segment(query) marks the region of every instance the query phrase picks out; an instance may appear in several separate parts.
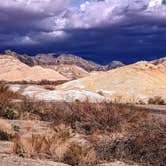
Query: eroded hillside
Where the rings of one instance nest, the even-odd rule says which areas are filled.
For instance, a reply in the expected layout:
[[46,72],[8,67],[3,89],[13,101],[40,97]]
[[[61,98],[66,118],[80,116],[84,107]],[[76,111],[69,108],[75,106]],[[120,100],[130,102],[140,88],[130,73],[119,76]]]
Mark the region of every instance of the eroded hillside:
[[15,82],[16,81],[40,81],[44,80],[53,81],[59,81],[57,80],[67,81],[67,78],[66,78],[59,73],[54,70],[45,68],[40,67],[42,66],[37,66],[31,67],[21,62],[16,58],[12,56],[5,55],[1,55],[0,58],[0,80],[7,81]]
[[153,96],[161,96],[166,99],[166,72],[164,71],[159,67],[154,65],[147,62],[138,62],[138,63],[126,66],[106,72],[96,72],[85,78],[80,79],[66,83],[57,87],[56,89],[65,90],[86,90],[96,92],[114,101],[121,102],[125,102],[130,103],[135,102],[142,101],[146,103],[148,99],[149,98]]

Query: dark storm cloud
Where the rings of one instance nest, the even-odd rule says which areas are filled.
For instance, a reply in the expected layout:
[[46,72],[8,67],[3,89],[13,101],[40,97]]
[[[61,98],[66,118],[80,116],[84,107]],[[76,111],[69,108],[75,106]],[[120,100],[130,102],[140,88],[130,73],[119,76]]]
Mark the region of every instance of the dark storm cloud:
[[[88,58],[92,59],[93,60],[98,60],[98,62],[102,62],[106,63],[112,60],[120,60],[126,62],[126,63],[133,62],[140,59],[148,59],[155,58],[158,56],[164,55],[164,52],[166,52],[165,44],[166,42],[166,26],[162,26],[161,28],[160,25],[153,24],[155,25],[131,25],[131,27],[117,27],[111,29],[109,28],[100,30],[98,29],[92,33],[90,30],[86,32],[84,31],[75,33],[75,35],[70,42],[75,43],[79,43],[74,45],[70,44],[68,49],[73,51],[79,54],[84,55],[82,52],[86,51]],[[152,56],[157,56],[155,57]]]
[[[11,4],[0,5],[0,40],[1,44],[0,46],[1,50],[9,48],[14,49],[18,51],[35,54],[40,52],[71,53],[80,55],[86,58],[94,60],[98,62],[105,63],[109,62],[112,60],[120,60],[129,63],[141,59],[149,59],[156,58],[164,54],[166,51],[165,42],[166,44],[166,9],[165,2],[161,0],[111,0],[86,2],[81,4],[80,8],[71,8],[69,5],[67,10],[61,0],[53,0],[37,1],[33,0],[29,1],[21,1],[16,3],[14,0],[10,0]],[[68,0],[64,0],[68,5]]]

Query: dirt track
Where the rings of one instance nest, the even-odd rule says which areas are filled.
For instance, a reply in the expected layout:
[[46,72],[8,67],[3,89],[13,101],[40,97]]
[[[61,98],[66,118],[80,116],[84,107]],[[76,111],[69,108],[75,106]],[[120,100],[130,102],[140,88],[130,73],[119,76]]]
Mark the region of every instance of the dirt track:
[[165,123],[166,119],[166,105],[140,105],[128,104],[127,107],[131,107],[135,108],[140,111],[146,111],[153,115],[157,118],[160,118],[160,120],[164,120]]
[[146,109],[151,112],[157,114],[165,115],[166,117],[166,105],[132,105],[132,106],[140,108],[143,108],[145,110]]

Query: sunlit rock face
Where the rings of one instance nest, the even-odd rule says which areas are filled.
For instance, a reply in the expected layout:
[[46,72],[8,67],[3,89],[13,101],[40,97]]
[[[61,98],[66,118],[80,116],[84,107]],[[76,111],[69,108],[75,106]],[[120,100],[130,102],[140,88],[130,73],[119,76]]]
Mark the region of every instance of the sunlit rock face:
[[57,90],[84,90],[89,91],[96,92],[102,95],[108,99],[112,101],[128,103],[139,103],[139,101],[144,101],[142,102],[147,103],[149,98],[151,97],[158,96],[162,96],[166,101],[166,72],[159,66],[154,65],[148,62],[139,62],[138,63],[122,67],[112,70],[105,72],[99,72],[93,73],[89,76],[75,81],[71,81],[69,82],[56,87]]

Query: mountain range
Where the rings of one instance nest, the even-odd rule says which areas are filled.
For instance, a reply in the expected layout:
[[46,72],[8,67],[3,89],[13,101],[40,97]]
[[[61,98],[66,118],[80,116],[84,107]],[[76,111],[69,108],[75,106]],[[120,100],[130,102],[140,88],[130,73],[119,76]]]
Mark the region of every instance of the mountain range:
[[82,101],[84,99],[88,98],[92,101],[100,101],[107,100],[115,102],[130,103],[147,103],[150,97],[160,96],[166,101],[166,58],[163,58],[147,62],[148,61],[140,61],[134,64],[125,65],[120,62],[114,62],[110,65],[100,65],[95,63],[73,55],[66,55],[64,54],[57,57],[53,55],[47,55],[43,54],[37,55],[33,57],[26,55],[20,55],[16,53],[11,51],[7,51],[6,54],[2,54],[0,57],[0,80],[7,81],[11,83],[16,83],[25,81],[29,83],[36,82],[36,84],[44,80],[48,83],[47,81],[59,82],[64,84],[57,86],[54,84],[51,88],[51,92],[49,89],[45,89],[45,87],[32,86],[28,87],[17,86],[13,85],[14,89],[21,91],[25,95],[36,96],[37,99],[48,100],[63,100],[67,101],[78,100]]
[[21,61],[22,62],[30,66],[41,65],[39,66],[47,67],[55,65],[75,65],[82,68],[87,71],[89,72],[94,71],[106,71],[115,68],[120,67],[125,65],[122,62],[118,61],[114,61],[106,65],[101,65],[89,60],[86,60],[78,56],[73,55],[69,54],[53,55],[55,54],[39,54],[35,56],[23,55],[17,53],[9,50],[6,50],[5,53],[7,55],[11,55],[15,57]]

